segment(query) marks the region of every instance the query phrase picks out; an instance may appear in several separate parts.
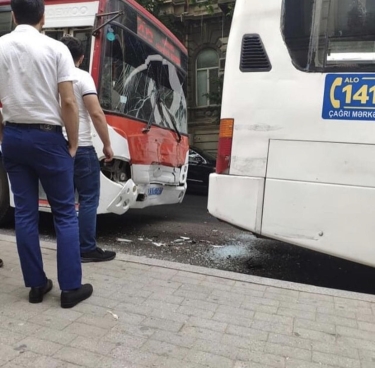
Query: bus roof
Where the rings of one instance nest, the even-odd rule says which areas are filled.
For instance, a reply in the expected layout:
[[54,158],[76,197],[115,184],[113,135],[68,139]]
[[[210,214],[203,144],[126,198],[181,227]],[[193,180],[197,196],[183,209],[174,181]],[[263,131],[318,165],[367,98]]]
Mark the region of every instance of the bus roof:
[[[149,18],[150,14],[149,12],[134,0],[127,0],[126,2],[134,8],[141,14],[150,21],[156,26],[160,29],[163,29],[163,31],[177,47],[187,55],[187,51],[186,48],[174,34],[163,24],[156,18],[152,15],[152,19]],[[57,4],[61,4],[74,3],[81,2],[74,0],[45,0],[45,5]],[[0,6],[10,5],[10,0],[0,0]],[[99,0],[82,0],[82,2],[93,2]],[[118,1],[126,1],[123,0]]]

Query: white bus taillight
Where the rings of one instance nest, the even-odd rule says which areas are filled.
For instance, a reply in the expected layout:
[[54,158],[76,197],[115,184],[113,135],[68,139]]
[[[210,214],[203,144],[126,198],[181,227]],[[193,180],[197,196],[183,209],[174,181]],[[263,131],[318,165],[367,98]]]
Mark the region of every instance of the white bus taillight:
[[233,129],[234,123],[234,119],[221,119],[220,124],[219,138],[218,145],[218,150],[216,168],[216,173],[220,174],[228,172],[230,164],[230,160],[232,148]]

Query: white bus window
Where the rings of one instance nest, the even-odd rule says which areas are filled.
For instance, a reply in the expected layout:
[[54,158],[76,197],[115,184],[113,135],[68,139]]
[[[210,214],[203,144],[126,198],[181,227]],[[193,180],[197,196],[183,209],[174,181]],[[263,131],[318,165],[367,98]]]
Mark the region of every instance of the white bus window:
[[47,29],[44,31],[45,35],[46,35],[56,40],[60,40],[64,35],[66,32],[65,30],[61,29],[62,30],[54,29]]
[[284,8],[282,24],[283,34],[293,62],[297,68],[308,71],[326,72],[335,70],[346,71],[355,71],[360,70],[375,71],[375,0],[284,0]]
[[92,31],[91,29],[88,29],[84,30],[73,30],[73,36],[77,38],[82,42],[84,50],[84,59],[80,67],[82,69],[86,71],[89,71],[90,65],[91,42],[92,38]]
[[198,54],[196,62],[196,100],[197,106],[207,106],[215,104],[214,98],[210,100],[210,96],[217,94],[219,90],[219,80],[218,55],[216,51],[212,49],[204,49]]

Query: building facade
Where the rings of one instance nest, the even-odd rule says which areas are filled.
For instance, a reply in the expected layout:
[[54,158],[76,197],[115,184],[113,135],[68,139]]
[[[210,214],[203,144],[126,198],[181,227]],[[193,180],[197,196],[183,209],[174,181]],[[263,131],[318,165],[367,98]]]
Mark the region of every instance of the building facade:
[[209,152],[215,154],[217,150],[221,102],[221,93],[225,61],[226,48],[231,22],[230,10],[236,0],[165,0],[162,10],[162,16],[168,16],[177,35],[188,49],[189,59],[188,77],[187,84],[189,138],[190,144]]

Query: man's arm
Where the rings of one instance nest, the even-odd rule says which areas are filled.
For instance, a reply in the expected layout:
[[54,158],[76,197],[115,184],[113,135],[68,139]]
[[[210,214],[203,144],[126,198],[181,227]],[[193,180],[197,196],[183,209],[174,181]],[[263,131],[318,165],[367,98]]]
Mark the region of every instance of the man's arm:
[[73,87],[73,83],[69,81],[58,83],[58,88],[60,96],[61,101],[61,105],[62,117],[66,131],[68,139],[69,147],[69,151],[72,157],[74,157],[78,148],[78,132],[79,122],[78,107],[74,93]]
[[84,104],[92,120],[94,126],[103,144],[103,152],[106,158],[105,161],[111,161],[113,158],[113,152],[111,146],[106,119],[103,111],[99,103],[97,96],[98,95],[90,94],[83,97]]

